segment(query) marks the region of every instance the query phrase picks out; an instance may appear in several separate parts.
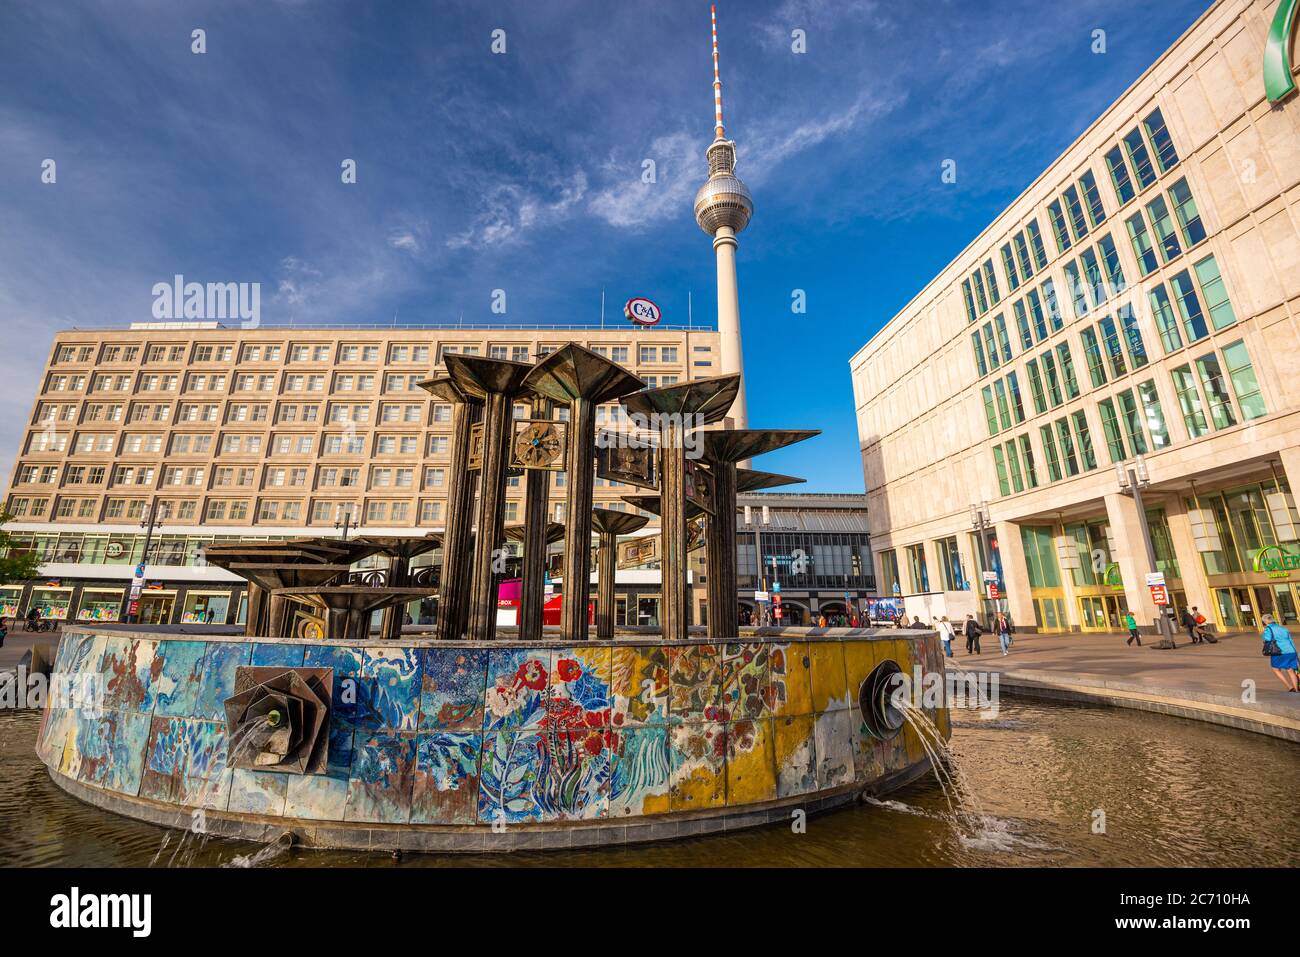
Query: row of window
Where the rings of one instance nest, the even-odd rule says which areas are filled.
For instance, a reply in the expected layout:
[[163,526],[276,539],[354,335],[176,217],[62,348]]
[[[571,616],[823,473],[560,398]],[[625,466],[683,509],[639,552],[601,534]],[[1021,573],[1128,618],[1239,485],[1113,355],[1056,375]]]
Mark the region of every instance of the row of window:
[[[165,345],[105,344],[98,348],[99,364],[137,363],[143,358],[144,363],[229,363],[235,360],[236,346],[232,344]],[[355,344],[323,345],[293,344],[288,347],[288,361],[294,363],[379,363],[383,349],[378,344]],[[239,362],[282,362],[287,354],[281,344],[245,344],[238,348]],[[386,362],[390,364],[419,363],[428,364],[431,353],[430,345],[395,345],[388,346]],[[57,364],[85,364],[95,361],[96,345],[70,344],[57,347],[53,361]],[[639,345],[638,358],[641,363],[678,363],[679,346]],[[529,362],[531,350],[527,345],[489,345],[486,353],[490,358]],[[628,362],[630,345],[594,345],[591,350],[616,362]],[[481,347],[477,345],[446,344],[438,347],[437,362],[442,365],[443,356],[451,354],[481,355]],[[538,358],[554,352],[557,346],[538,347]],[[711,346],[694,346],[695,353],[709,353]]]
[[[1211,351],[1171,371],[1172,382],[1190,439],[1266,415],[1265,404],[1244,340],[1225,346],[1220,352]],[[1098,411],[1111,464],[1168,447],[1171,441],[1154,378],[1098,401]],[[1047,480],[1054,482],[1095,469],[1098,464],[1085,410],[1079,409],[1038,428]],[[993,455],[1000,493],[1004,496],[1038,487],[1041,479],[1028,432],[993,445]],[[1016,413],[1021,401],[1012,375],[1010,385],[1000,392],[1001,379],[983,393],[990,435],[1007,430],[1024,419]]]

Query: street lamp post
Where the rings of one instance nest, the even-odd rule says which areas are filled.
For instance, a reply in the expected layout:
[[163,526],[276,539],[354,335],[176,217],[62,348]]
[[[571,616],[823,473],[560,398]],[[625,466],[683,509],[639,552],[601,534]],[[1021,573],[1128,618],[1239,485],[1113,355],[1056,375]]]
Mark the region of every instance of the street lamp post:
[[163,526],[163,520],[167,513],[165,504],[155,498],[147,508],[139,527],[146,529],[140,562],[129,593],[127,611],[125,616],[126,623],[137,623],[139,618],[138,604],[143,586],[144,574],[153,540],[155,530]]
[[349,530],[356,527],[358,523],[353,519],[354,511],[354,507],[350,505],[347,506],[339,505],[336,511],[336,520],[333,527],[342,531],[341,539],[346,542]]
[[[1121,493],[1133,497],[1146,558],[1146,569],[1150,572],[1157,572],[1157,563],[1152,539],[1142,497],[1142,490],[1151,484],[1144,457],[1139,454],[1132,464],[1122,462],[1116,463],[1116,473]],[[1162,649],[1172,649],[1176,647],[1167,606],[1161,606],[1157,623],[1161,637],[1156,647]]]

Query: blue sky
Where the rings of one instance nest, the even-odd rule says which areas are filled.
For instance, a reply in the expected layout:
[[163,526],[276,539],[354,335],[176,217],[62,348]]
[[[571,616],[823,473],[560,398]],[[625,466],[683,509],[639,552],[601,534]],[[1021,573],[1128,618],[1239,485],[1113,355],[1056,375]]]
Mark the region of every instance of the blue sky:
[[[666,322],[684,322],[689,291],[697,320],[712,323],[715,291],[711,246],[690,213],[713,126],[708,10],[705,0],[350,2],[330,0],[0,1],[0,317],[8,360],[0,407],[0,462],[7,477],[54,329],[149,320],[154,283],[180,273],[197,282],[261,282],[263,321],[329,324],[502,320],[491,312],[492,290],[506,290],[506,323],[596,323],[603,287],[614,315],[628,295],[647,295],[663,305]],[[761,459],[760,467],[806,476],[812,491],[862,491],[848,358],[950,260],[1209,6],[1208,0],[1163,0],[1137,9],[1130,0],[1083,0],[1063,6],[1034,0],[720,0],[719,25],[727,126],[757,210],[739,245],[739,269],[751,426],[823,428],[818,440]],[[357,184],[341,183],[340,163],[357,160]],[[957,161],[957,184],[940,182],[943,160]],[[44,159],[57,161],[57,183],[40,183]],[[207,53],[191,53],[193,29],[206,30]],[[791,313],[793,290],[806,291],[807,314]],[[791,52],[793,29],[806,33],[806,53]],[[656,161],[657,183],[641,182],[646,158]],[[1096,29],[1106,30],[1106,53],[1090,52]],[[495,29],[505,30],[506,53],[490,51]]]

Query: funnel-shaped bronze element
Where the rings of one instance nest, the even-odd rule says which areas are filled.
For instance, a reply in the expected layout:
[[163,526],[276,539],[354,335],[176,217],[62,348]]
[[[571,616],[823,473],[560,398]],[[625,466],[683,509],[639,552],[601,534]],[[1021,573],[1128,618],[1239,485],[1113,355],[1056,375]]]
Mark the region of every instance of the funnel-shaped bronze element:
[[686,582],[687,556],[686,440],[688,431],[723,420],[740,390],[739,374],[701,379],[647,390],[622,401],[630,414],[643,420],[646,426],[658,432],[659,458],[659,483],[662,523],[662,550],[661,620],[665,640],[682,640],[688,636],[688,600]]
[[[552,522],[545,525],[545,544],[550,545],[562,540],[566,533],[566,526],[560,523]],[[504,531],[505,540],[518,543],[525,543],[528,530],[528,525],[515,525],[506,527]]]
[[494,555],[503,536],[504,511],[513,400],[524,390],[524,381],[534,367],[529,364],[474,356],[447,355],[445,359],[450,378],[464,394],[483,401],[483,443],[479,498],[476,515],[478,532],[475,543],[469,597],[468,635],[472,640],[487,641],[495,638],[499,566]]
[[468,599],[471,577],[471,531],[474,494],[473,477],[468,470],[470,435],[472,427],[481,417],[482,403],[470,398],[450,377],[439,377],[419,383],[420,387],[452,406],[448,495],[443,537],[443,562],[440,576],[436,635],[445,640],[461,638],[467,626]]
[[718,430],[703,433],[705,459],[713,474],[716,511],[709,523],[706,538],[706,560],[708,571],[708,599],[709,603],[708,634],[711,639],[720,640],[734,637],[738,632],[737,574],[736,561],[737,528],[736,524],[737,462],[799,442],[820,434],[820,430]]
[[627,395],[645,386],[643,381],[616,363],[576,344],[568,344],[540,361],[524,382],[534,393],[564,405],[569,409],[569,429],[566,463],[567,476],[565,518],[570,530],[565,539],[561,630],[565,640],[572,642],[586,640],[588,633],[587,611],[591,565],[590,543],[594,466],[595,409],[598,405]]
[[613,509],[595,508],[592,513],[593,526],[599,537],[598,564],[598,593],[596,611],[597,637],[601,639],[611,639],[614,634],[617,540],[620,535],[626,535],[639,530],[647,524],[648,520],[645,516]]
[[[434,532],[418,537],[396,536],[360,536],[355,541],[379,547],[379,553],[389,558],[390,564],[388,571],[387,584],[394,587],[405,587],[413,585],[410,564],[412,559],[436,549],[442,542],[443,536]],[[400,638],[405,616],[404,606],[394,605],[385,610],[380,634],[389,641]]]
[[730,409],[740,389],[739,374],[705,378],[649,389],[628,397],[622,402],[628,412],[649,419],[656,415],[665,415],[699,417],[695,425],[708,425],[721,421]]
[[[620,498],[636,508],[661,516],[661,497],[657,495],[628,495]],[[687,502],[685,508],[685,519],[690,520],[706,514],[702,508],[695,503]]]
[[736,489],[738,493],[742,493],[802,483],[807,480],[800,478],[781,474],[748,469],[738,469],[736,475]]
[[236,669],[234,695],[224,702],[228,748],[227,766],[301,774],[323,773],[327,768],[328,720],[331,698],[331,668],[240,667]]

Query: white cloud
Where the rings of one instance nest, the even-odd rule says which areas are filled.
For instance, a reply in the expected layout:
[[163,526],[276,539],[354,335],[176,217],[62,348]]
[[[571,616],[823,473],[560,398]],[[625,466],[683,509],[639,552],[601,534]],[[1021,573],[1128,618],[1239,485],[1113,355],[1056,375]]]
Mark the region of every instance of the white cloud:
[[[619,179],[593,194],[587,208],[591,213],[613,226],[636,228],[680,214],[684,208],[690,208],[694,195],[706,175],[703,140],[683,131],[658,136],[650,145],[642,161],[617,163],[611,162],[605,167],[617,175]],[[655,162],[655,183],[643,182],[644,158]]]
[[544,198],[540,193],[516,184],[501,184],[492,189],[484,198],[484,206],[469,227],[451,236],[446,243],[448,247],[478,249],[501,245],[519,239],[524,231],[565,220],[586,195],[588,184],[586,173],[579,169],[565,182],[551,185],[551,192],[559,194],[553,199]]

